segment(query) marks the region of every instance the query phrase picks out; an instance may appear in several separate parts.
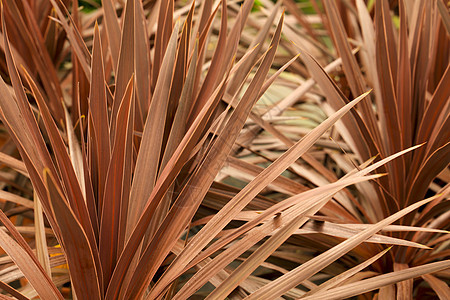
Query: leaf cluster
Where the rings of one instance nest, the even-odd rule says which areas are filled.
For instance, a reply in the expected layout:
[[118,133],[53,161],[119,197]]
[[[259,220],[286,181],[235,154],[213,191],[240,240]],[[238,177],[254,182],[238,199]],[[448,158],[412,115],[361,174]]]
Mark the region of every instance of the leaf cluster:
[[[423,294],[448,298],[448,232],[449,90],[448,53],[450,16],[443,1],[398,1],[398,9],[381,0],[368,10],[364,1],[312,1],[308,16],[296,1],[258,1],[258,9],[253,11],[254,1],[149,1],[102,1],[102,7],[94,11],[79,10],[78,0],[5,1],[1,10],[0,117],[5,132],[0,152],[2,188],[0,246],[6,254],[1,258],[0,287],[6,294],[1,297],[56,299],[186,299],[193,297],[212,299],[274,299],[278,297],[314,299],[339,299],[364,294],[382,299]],[[399,27],[391,16],[398,10]]]

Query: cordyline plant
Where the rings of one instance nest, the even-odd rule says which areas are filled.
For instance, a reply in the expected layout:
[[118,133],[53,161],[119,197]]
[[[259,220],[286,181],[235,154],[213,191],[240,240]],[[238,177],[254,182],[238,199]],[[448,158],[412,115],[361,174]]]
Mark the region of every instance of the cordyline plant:
[[[446,1],[398,1],[376,0],[368,10],[364,1],[310,1],[309,13],[293,0],[285,0],[285,4],[289,19],[286,23],[284,32],[296,45],[284,45],[287,51],[294,52],[299,49],[306,54],[301,56],[304,65],[289,68],[293,76],[312,77],[272,108],[272,114],[281,114],[291,103],[318,101],[325,112],[330,113],[344,105],[343,99],[359,95],[369,88],[373,89],[369,100],[360,102],[354,112],[346,115],[329,136],[334,138],[335,144],[322,141],[321,148],[315,148],[308,157],[303,157],[310,174],[302,177],[311,183],[332,182],[338,178],[326,170],[335,169],[341,174],[352,172],[357,161],[363,162],[377,154],[379,160],[413,145],[424,144],[418,149],[381,167],[377,172],[385,172],[389,175],[370,182],[358,184],[356,190],[339,195],[334,206],[329,205],[313,218],[323,223],[321,231],[304,237],[298,241],[306,253],[328,248],[340,242],[339,235],[330,232],[338,224],[350,224],[353,229],[367,228],[365,223],[375,223],[428,196],[436,195],[435,199],[414,213],[401,218],[391,227],[385,229],[389,236],[421,243],[434,249],[411,247],[395,247],[385,255],[370,265],[369,270],[378,274],[403,272],[412,274],[427,264],[444,261],[450,256],[448,231],[450,226],[449,201],[449,168],[450,153],[449,98],[450,91],[449,50],[450,18]],[[381,299],[450,298],[449,273],[445,271],[434,274],[419,274],[403,281],[394,279],[379,290],[365,296]],[[340,261],[340,266],[327,270],[328,276],[336,276],[342,269],[352,268],[388,247],[379,244],[363,243]],[[367,279],[346,289],[339,287],[313,288],[304,299],[322,299],[348,297],[369,290],[365,285],[373,281]],[[280,289],[280,284],[290,281],[285,287],[285,292],[300,283],[304,278],[296,279],[289,272],[259,290],[257,296],[275,296],[279,293],[269,294],[270,289]],[[274,126],[273,134],[286,145],[293,143],[280,132],[295,132],[292,126]],[[245,144],[251,147],[255,135],[247,132]],[[318,62],[322,63],[335,80],[326,77]],[[367,272],[359,275],[358,280],[372,275]],[[277,154],[266,151],[265,155],[273,159]],[[269,2],[265,2],[267,11],[274,6]],[[313,90],[315,80],[321,90]],[[335,85],[339,86],[343,93],[336,89]]]
[[[214,299],[272,299],[284,295],[289,298],[308,297],[312,299],[349,297],[422,276],[440,296],[448,292],[441,279],[429,274],[450,268],[449,260],[438,261],[444,252],[420,254],[430,248],[419,243],[417,236],[376,234],[382,230],[400,230],[391,223],[401,220],[403,230],[429,235],[444,232],[426,227],[419,219],[446,221],[437,216],[446,204],[443,194],[423,200],[430,181],[443,169],[436,166],[447,148],[441,144],[444,123],[429,135],[440,138],[431,143],[432,150],[414,145],[425,140],[415,139],[392,148],[375,148],[363,152],[344,139],[357,156],[359,165],[338,180],[307,188],[282,172],[297,165],[300,156],[312,162],[316,159],[306,152],[338,121],[356,120],[354,131],[366,124],[363,108],[358,113],[346,114],[356,105],[370,107],[364,82],[352,94],[350,102],[315,60],[303,53],[303,59],[336,111],[298,141],[291,141],[252,109],[285,69],[301,67],[296,56],[281,65],[269,76],[281,38],[284,17],[277,3],[268,17],[250,16],[254,1],[244,1],[241,5],[210,1],[186,2],[127,0],[123,7],[110,0],[103,1],[101,8],[88,15],[78,11],[78,1],[3,1],[1,46],[4,55],[1,66],[0,97],[1,121],[7,132],[0,159],[7,168],[2,173],[7,191],[1,191],[0,197],[5,200],[0,217],[5,229],[0,231],[0,246],[6,253],[1,262],[0,289],[14,298],[63,299],[64,286],[69,286],[74,299],[187,299],[191,297]],[[361,185],[372,179],[377,181],[376,193],[387,205],[368,213],[365,206],[358,207],[361,216],[354,216],[347,223],[367,223],[360,227],[319,220],[319,226],[313,221],[315,213],[337,212],[338,192],[353,184]],[[256,123],[290,146],[266,168],[233,157],[243,145],[237,141],[243,128]],[[381,167],[396,178],[396,165],[406,166],[418,154],[432,165],[421,165],[414,175],[426,188],[414,192],[414,199],[392,193],[390,183],[393,179],[370,173]],[[367,275],[359,272],[386,254],[387,250],[369,245],[398,245],[395,255],[427,255],[414,266],[399,260],[400,266]],[[361,263],[320,285],[332,266],[348,253],[358,253],[359,249],[366,249]],[[307,233],[327,233],[342,239],[319,245],[317,257],[306,255],[311,243],[299,244],[299,237]],[[252,177],[243,188],[224,184],[221,171],[225,163]],[[436,91],[430,99],[423,95],[423,104],[440,103],[448,92],[441,83],[421,86],[425,95],[431,87]],[[285,274],[274,281],[255,271],[259,267]],[[34,218],[34,231],[22,225],[20,220]],[[289,197],[269,198],[270,190]],[[448,120],[443,103],[439,120]],[[404,201],[393,208],[391,198]],[[257,37],[248,44],[247,32]],[[391,141],[390,135],[379,132],[383,139]],[[438,247],[445,240],[432,240]],[[427,178],[419,177],[423,168]],[[423,225],[420,230],[409,225]],[[17,150],[21,160],[13,157]]]

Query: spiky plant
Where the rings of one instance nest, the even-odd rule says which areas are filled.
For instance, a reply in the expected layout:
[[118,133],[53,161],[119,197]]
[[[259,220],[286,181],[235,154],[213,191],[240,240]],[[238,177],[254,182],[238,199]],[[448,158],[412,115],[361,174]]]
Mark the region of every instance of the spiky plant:
[[[424,144],[420,148],[378,169],[389,175],[371,182],[357,185],[357,189],[340,195],[335,206],[327,206],[315,219],[323,222],[322,229],[298,243],[310,250],[323,249],[340,242],[332,228],[339,224],[350,224],[354,228],[364,228],[358,224],[375,223],[428,196],[436,195],[435,199],[415,213],[399,219],[387,234],[392,237],[405,239],[423,244],[433,249],[397,246],[370,266],[370,271],[379,274],[391,272],[414,272],[415,268],[434,262],[441,262],[448,258],[450,216],[448,211],[450,146],[449,139],[449,47],[450,19],[445,1],[372,1],[368,9],[364,1],[311,1],[299,4],[292,0],[285,0],[284,4],[288,13],[285,34],[296,45],[282,44],[288,52],[300,51],[304,66],[290,67],[291,80],[307,80],[287,97],[276,102],[269,112],[278,116],[294,104],[299,116],[313,116],[319,120],[323,117],[316,112],[305,112],[297,103],[318,103],[326,113],[331,113],[345,103],[345,98],[360,94],[369,88],[373,89],[369,100],[358,104],[355,113],[346,115],[330,136],[332,141],[323,141],[306,156],[300,170],[308,170],[307,174],[303,173],[304,184],[321,184],[332,181],[354,169],[354,165],[375,156],[381,159],[413,145]],[[450,296],[448,271],[420,276],[399,282],[393,281],[379,290],[366,294],[368,298],[390,299],[396,297],[417,298],[438,297],[445,299]],[[340,261],[342,268],[328,269],[326,273],[332,278],[340,272],[372,257],[388,246],[373,244],[363,244]],[[281,124],[272,129],[274,137],[286,145],[292,143],[286,136],[298,136],[299,131],[289,124]],[[324,298],[330,295],[351,296],[358,291],[335,288],[340,291],[321,292]],[[260,295],[289,277],[284,275],[262,289]],[[248,131],[246,145],[252,150],[252,138],[258,137]],[[309,294],[312,300],[320,289],[313,288]],[[269,2],[265,2],[267,11],[274,5]],[[319,64],[326,65],[327,77]],[[272,151],[264,155],[276,157],[276,153]],[[337,176],[326,170],[336,170]],[[365,288],[362,280],[359,292]],[[343,92],[336,91],[337,85]],[[320,89],[315,89],[315,81]]]
[[[314,289],[323,269],[362,243],[379,243],[421,249],[421,244],[376,233],[438,197],[419,201],[396,211],[363,228],[335,225],[330,232],[346,240],[338,245],[330,244],[315,259],[301,253],[309,250],[299,243],[299,235],[324,231],[308,224],[315,214],[336,205],[336,194],[347,186],[379,178],[382,174],[368,175],[386,163],[412,151],[415,147],[384,157],[377,162],[361,159],[360,165],[341,179],[314,188],[305,186],[282,174],[287,168],[296,168],[300,157],[312,160],[306,153],[337,121],[368,95],[364,90],[349,102],[316,64],[314,73],[324,82],[323,88],[340,99],[341,107],[297,142],[290,141],[251,109],[287,67],[299,68],[297,57],[274,62],[281,36],[284,14],[279,15],[279,3],[266,19],[256,10],[255,18],[249,17],[254,1],[245,1],[240,5],[207,1],[192,2],[188,7],[184,1],[126,1],[123,7],[110,0],[103,1],[102,8],[86,15],[78,9],[78,1],[10,1],[2,3],[2,47],[4,54],[0,84],[1,121],[8,133],[0,158],[10,179],[5,184],[10,190],[1,192],[1,197],[8,202],[3,206],[0,218],[6,229],[0,231],[0,246],[5,250],[0,288],[15,298],[63,299],[65,285],[77,299],[186,299],[190,297],[272,299],[283,294],[295,299],[306,294],[299,284]],[[252,127],[248,117],[289,145],[267,168],[232,157],[244,145],[236,142],[244,126]],[[450,263],[444,260],[393,273],[394,277],[375,276],[361,286],[371,289],[448,268]],[[334,280],[334,288],[348,290],[351,285],[344,281],[383,255],[384,250]],[[229,165],[241,169],[234,179],[242,180],[242,174],[251,174],[250,182],[242,188],[225,184],[230,177],[224,173]],[[286,274],[270,284],[264,273],[253,272],[259,267]],[[26,239],[20,235],[28,232],[20,220],[33,218],[35,228]],[[256,40],[248,41],[248,33],[256,30]],[[8,217],[16,214],[21,217],[12,220]],[[354,289],[354,295],[366,290]],[[279,16],[276,28],[272,25]]]

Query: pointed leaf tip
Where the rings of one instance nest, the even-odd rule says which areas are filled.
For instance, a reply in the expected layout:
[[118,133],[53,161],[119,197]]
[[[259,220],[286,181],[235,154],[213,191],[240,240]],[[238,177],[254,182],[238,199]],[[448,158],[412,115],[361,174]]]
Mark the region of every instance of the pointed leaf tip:
[[381,177],[386,176],[389,174],[387,173],[381,173],[373,175],[377,177],[377,178]]

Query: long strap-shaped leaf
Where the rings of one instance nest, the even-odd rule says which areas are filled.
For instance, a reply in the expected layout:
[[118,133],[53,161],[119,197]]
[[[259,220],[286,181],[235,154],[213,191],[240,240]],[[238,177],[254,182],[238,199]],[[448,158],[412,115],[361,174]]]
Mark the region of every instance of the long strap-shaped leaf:
[[396,81],[398,113],[402,137],[402,148],[412,146],[414,136],[413,135],[413,127],[411,123],[412,96],[411,83],[411,67],[408,49],[407,20],[404,1],[399,1],[400,11],[399,47],[398,67],[399,75]]
[[383,109],[386,120],[387,140],[385,143],[385,153],[389,155],[402,149],[401,146],[400,125],[398,115],[398,108],[395,87],[395,81],[397,77],[397,62],[396,45],[393,39],[392,32],[392,24],[387,7],[387,1],[383,0],[376,3],[376,19],[377,17],[376,37],[377,41],[376,46],[376,64],[380,80],[381,94],[381,98],[383,101]]
[[178,22],[175,27],[168,45],[167,50],[162,63],[162,69],[157,82],[144,129],[142,141],[137,159],[135,172],[130,194],[130,204],[126,238],[128,238],[137,222],[139,218],[146,201],[150,195],[156,181],[159,164],[159,159],[162,147],[163,137],[166,118],[167,108],[174,69],[177,46],[178,30]]
[[111,142],[114,142],[117,118],[114,116],[117,116],[120,105],[127,88],[128,82],[134,71],[134,2],[137,0],[128,0],[124,9],[124,14],[120,50],[118,63],[116,72],[114,98],[111,115],[112,115],[110,127],[111,133]]
[[92,151],[95,151],[95,155],[93,155],[91,163],[92,177],[96,179],[94,183],[97,188],[98,194],[96,195],[98,203],[98,209],[101,211],[108,166],[110,161],[111,153],[110,131],[107,107],[107,100],[105,82],[105,75],[104,70],[99,28],[96,23],[94,30],[94,35],[91,72],[91,81],[89,99],[90,117],[92,120],[92,129],[94,132],[89,134],[93,140]]
[[136,99],[137,97],[136,106],[138,108],[137,115],[140,123],[143,124],[148,111],[148,107],[150,102],[150,96],[151,84],[150,80],[151,72],[151,61],[149,51],[147,27],[142,1],[136,1],[134,8],[135,15],[134,24],[134,52],[135,50],[134,59],[135,57],[134,71],[136,83]]
[[108,283],[117,260],[119,243],[120,221],[123,217],[123,188],[125,184],[126,168],[131,165],[131,161],[127,161],[127,153],[131,139],[130,130],[133,125],[130,119],[133,102],[133,95],[134,77],[132,76],[128,83],[127,87],[119,108],[117,118],[116,136],[114,142],[111,158],[106,179],[103,203],[103,207],[101,215],[99,247],[105,285]]
[[100,283],[101,275],[101,270],[97,269],[95,263],[91,246],[85,233],[81,225],[78,221],[58,187],[55,184],[55,180],[46,168],[44,171],[44,178],[49,198],[51,202],[53,212],[61,230],[61,237],[59,241],[62,245],[66,256],[71,276],[73,289],[79,299],[101,299]]
[[120,27],[118,18],[116,14],[114,5],[112,0],[103,0],[102,5],[104,12],[104,23],[106,28],[112,60],[113,69],[116,71],[119,58],[120,44]]
[[450,260],[446,260],[444,261],[436,262],[407,269],[395,272],[385,274],[362,280],[334,288],[319,294],[320,295],[313,295],[303,298],[305,300],[334,300],[348,298],[390,285],[405,280],[436,272],[450,268]]
[[29,177],[25,164],[21,161],[13,157],[2,152],[0,152],[0,162],[20,173],[26,177]]
[[21,293],[15,289],[13,288],[8,284],[2,281],[0,281],[0,289],[10,294],[15,297],[15,298],[4,295],[0,295],[1,296],[0,299],[5,300],[16,300],[14,299],[23,300],[30,300]]
[[261,296],[272,298],[280,296],[290,289],[296,286],[336,260],[374,234],[393,222],[423,205],[433,200],[433,197],[418,202],[386,218],[336,246],[316,257],[312,259],[270,283],[249,296],[245,299],[260,299]]
[[157,30],[155,38],[155,50],[153,62],[154,62],[152,72],[152,88],[155,86],[159,76],[161,67],[171,35],[173,31],[173,20],[174,0],[169,0],[165,1],[161,1],[159,10],[158,19]]
[[19,233],[16,228],[2,211],[0,211],[0,222],[8,229],[12,236],[11,237],[1,229],[0,238],[1,247],[16,264],[38,293],[42,297],[46,296],[52,297],[48,299],[62,299],[62,296],[51,280],[50,275],[46,273],[46,272],[39,262],[37,258],[23,237]]

